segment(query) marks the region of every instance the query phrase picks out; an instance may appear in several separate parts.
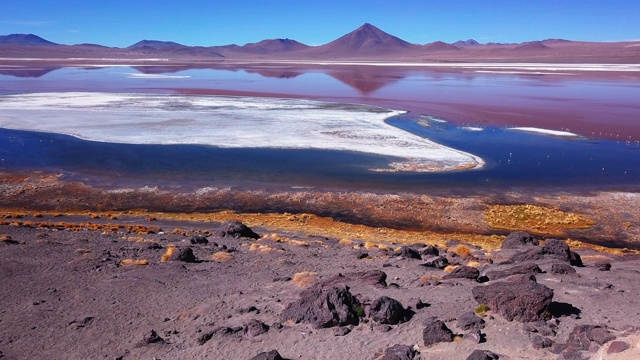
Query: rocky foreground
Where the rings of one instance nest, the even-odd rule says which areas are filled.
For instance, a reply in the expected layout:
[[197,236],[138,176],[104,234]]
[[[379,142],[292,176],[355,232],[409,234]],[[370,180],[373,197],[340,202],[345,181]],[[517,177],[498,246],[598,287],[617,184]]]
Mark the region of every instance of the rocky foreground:
[[[268,232],[258,227],[251,229],[238,222],[212,223],[190,223],[132,217],[119,220],[127,226],[110,228],[103,227],[39,226],[21,223],[0,225],[0,359],[67,359],[78,358],[141,359],[527,359],[640,359],[639,259],[638,255],[612,255],[585,248],[572,250],[564,241],[538,238],[523,232],[512,232],[495,251],[450,240],[444,247],[419,243],[403,246],[333,238],[292,231]],[[48,215],[35,215],[46,224]]]

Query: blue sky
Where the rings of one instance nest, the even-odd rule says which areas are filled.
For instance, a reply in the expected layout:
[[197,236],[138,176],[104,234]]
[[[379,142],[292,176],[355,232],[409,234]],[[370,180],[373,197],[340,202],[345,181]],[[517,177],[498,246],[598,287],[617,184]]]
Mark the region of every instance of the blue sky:
[[15,33],[33,33],[52,41],[65,44],[96,43],[111,46],[125,47],[143,39],[175,41],[187,45],[223,45],[233,43],[242,44],[273,38],[288,37],[310,45],[319,45],[333,40],[368,22],[409,42],[424,44],[438,40],[449,42],[473,38],[481,42],[520,42],[553,38],[590,41],[615,41],[640,40],[640,0],[476,0],[443,0],[439,1],[419,0],[368,0],[364,1],[330,0],[315,1],[303,0],[242,1],[212,0],[207,1],[183,0],[0,0],[0,35]]

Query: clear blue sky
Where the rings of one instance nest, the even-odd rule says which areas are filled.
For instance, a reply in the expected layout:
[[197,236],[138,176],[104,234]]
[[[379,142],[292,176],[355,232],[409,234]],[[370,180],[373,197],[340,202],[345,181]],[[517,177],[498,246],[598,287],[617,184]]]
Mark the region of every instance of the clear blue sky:
[[481,42],[520,42],[553,38],[592,41],[615,41],[640,40],[640,0],[442,0],[438,1],[422,0],[366,0],[362,1],[338,0],[234,0],[35,0],[0,0],[0,35],[15,33],[33,33],[54,42],[66,44],[95,43],[111,46],[125,47],[143,39],[174,41],[187,45],[223,45],[233,43],[242,44],[266,39],[288,37],[310,45],[319,45],[333,40],[368,22],[409,42],[424,44],[438,40],[449,42],[473,38]]

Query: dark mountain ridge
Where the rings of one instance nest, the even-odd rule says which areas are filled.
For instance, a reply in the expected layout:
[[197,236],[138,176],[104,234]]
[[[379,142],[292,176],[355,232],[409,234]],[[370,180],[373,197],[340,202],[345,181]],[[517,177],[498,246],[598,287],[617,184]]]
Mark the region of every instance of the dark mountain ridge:
[[60,44],[49,41],[38,36],[33,34],[10,34],[8,35],[0,36],[0,44],[7,45],[27,45],[50,46],[56,46]]

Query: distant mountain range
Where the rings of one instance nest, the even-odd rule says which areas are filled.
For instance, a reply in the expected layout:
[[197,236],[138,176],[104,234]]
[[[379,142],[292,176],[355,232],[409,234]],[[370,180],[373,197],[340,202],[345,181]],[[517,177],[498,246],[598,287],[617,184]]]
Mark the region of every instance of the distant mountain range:
[[561,39],[552,39],[514,44],[480,43],[473,39],[461,40],[451,44],[440,41],[427,44],[413,44],[389,34],[370,24],[366,23],[357,29],[335,40],[320,46],[309,46],[291,39],[269,39],[240,46],[234,44],[218,46],[188,46],[171,41],[149,40],[142,40],[126,48],[115,48],[92,44],[63,45],[52,42],[32,34],[15,34],[0,36],[0,57],[7,58],[36,57],[47,58],[114,58],[139,59],[159,57],[183,61],[190,59],[238,60],[353,60],[410,61],[414,62],[437,61],[492,61],[496,62],[521,61],[548,62],[554,61],[587,62],[640,63],[640,42],[617,42],[607,43],[570,41]]

